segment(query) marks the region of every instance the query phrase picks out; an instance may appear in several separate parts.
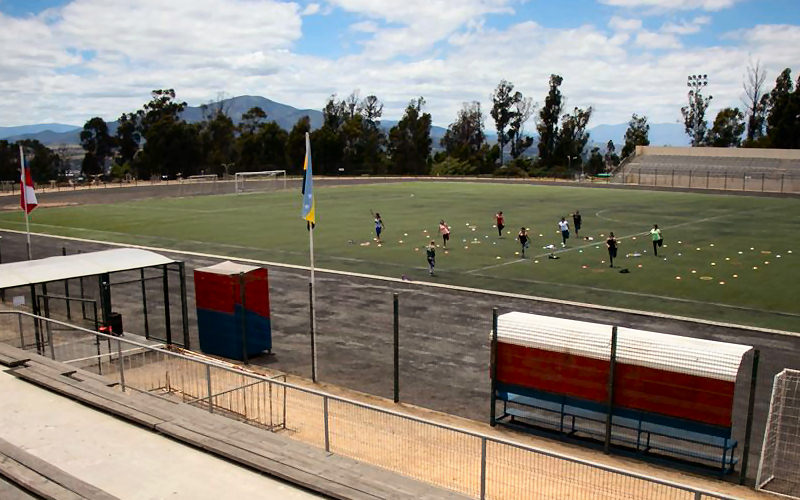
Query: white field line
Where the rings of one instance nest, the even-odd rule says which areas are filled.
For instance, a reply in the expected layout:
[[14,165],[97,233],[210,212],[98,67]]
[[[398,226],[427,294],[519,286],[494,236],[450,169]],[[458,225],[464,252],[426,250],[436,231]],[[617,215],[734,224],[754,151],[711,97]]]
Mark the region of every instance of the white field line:
[[[519,278],[513,278],[514,281],[567,288],[575,288],[583,290],[588,290],[612,294],[628,295],[669,301],[703,305],[709,305],[724,308],[763,313],[794,317],[800,317],[800,314],[791,312],[779,311],[773,311],[721,303],[704,301],[639,292],[610,289],[599,287],[574,284],[552,282]],[[478,274],[474,276],[493,278],[490,275]]]
[[[402,284],[406,285],[411,284],[419,286],[500,297],[534,301],[579,307],[601,311],[608,311],[703,324],[728,328],[734,328],[793,337],[800,337],[800,332],[795,332],[734,324],[668,314],[608,306],[507,292],[422,281],[410,281],[397,278],[321,268],[316,267],[316,272]],[[309,267],[305,266],[237,257],[139,245],[94,240],[38,233],[33,233],[34,236],[72,241],[121,247],[136,248],[153,251],[207,258],[236,261],[261,265],[279,267],[289,269],[310,271]],[[0,232],[6,232],[18,234],[26,234],[22,230],[0,229]]]

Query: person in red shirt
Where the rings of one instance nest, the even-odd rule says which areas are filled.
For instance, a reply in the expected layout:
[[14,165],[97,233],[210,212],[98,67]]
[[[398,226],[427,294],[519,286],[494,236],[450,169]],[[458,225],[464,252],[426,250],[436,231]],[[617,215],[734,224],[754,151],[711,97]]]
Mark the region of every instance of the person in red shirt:
[[447,249],[447,243],[450,237],[450,228],[444,220],[441,220],[439,224],[439,231],[442,237],[443,241],[443,247]]
[[499,236],[502,237],[502,231],[505,226],[504,225],[504,216],[502,211],[498,211],[496,214],[496,228],[497,226]]

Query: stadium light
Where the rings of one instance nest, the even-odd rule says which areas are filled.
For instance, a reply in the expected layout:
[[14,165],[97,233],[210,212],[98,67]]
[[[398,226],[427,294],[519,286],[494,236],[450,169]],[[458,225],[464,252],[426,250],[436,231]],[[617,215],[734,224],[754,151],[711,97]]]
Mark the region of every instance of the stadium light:
[[690,89],[689,94],[691,96],[700,91],[700,90],[708,85],[708,74],[698,75],[689,75],[687,78],[687,86]]

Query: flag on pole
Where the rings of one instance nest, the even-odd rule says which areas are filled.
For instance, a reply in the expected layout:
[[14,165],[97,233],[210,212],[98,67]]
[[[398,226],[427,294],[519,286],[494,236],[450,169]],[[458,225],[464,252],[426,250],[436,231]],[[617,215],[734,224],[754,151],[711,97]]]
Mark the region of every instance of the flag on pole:
[[21,144],[19,147],[20,153],[21,174],[20,181],[20,206],[28,214],[36,208],[38,204],[35,193],[30,168],[25,161],[23,148]]
[[312,164],[310,144],[309,134],[306,132],[306,152],[303,169],[304,173],[302,188],[303,200],[303,204],[301,213],[301,217],[310,225],[315,225],[315,203],[313,195],[313,185]]

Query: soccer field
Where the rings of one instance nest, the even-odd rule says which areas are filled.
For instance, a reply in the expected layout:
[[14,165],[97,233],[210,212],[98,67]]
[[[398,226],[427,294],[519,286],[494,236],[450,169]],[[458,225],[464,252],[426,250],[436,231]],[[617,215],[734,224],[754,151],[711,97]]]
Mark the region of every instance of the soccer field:
[[[315,188],[318,224],[314,234],[316,262],[319,267],[512,292],[781,329],[800,331],[800,283],[797,270],[800,248],[800,200],[723,195],[509,184],[413,182]],[[192,197],[36,209],[31,218],[31,231],[304,265],[308,265],[308,240],[304,222],[299,218],[301,195],[294,190],[257,194]],[[428,277],[424,245],[434,239],[439,245],[438,220],[445,219],[453,230],[448,250],[437,249],[436,277]],[[573,235],[565,249],[561,249],[557,221],[579,209],[584,218],[580,238]],[[610,270],[604,237],[613,230],[620,241],[616,267]],[[21,211],[0,212],[0,228],[25,229]],[[666,244],[655,259],[647,232],[656,222],[663,231]],[[527,259],[520,259],[516,234],[521,226],[528,227],[532,240]],[[375,243],[371,211],[380,212],[386,225],[381,246]],[[495,211],[505,211],[506,232],[501,239],[493,226]],[[551,243],[559,259],[548,259]]]

